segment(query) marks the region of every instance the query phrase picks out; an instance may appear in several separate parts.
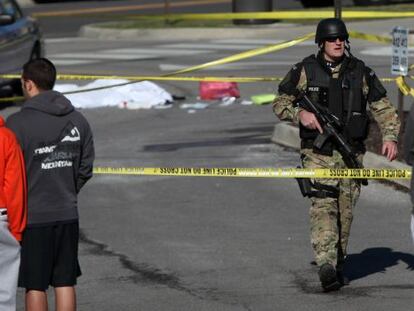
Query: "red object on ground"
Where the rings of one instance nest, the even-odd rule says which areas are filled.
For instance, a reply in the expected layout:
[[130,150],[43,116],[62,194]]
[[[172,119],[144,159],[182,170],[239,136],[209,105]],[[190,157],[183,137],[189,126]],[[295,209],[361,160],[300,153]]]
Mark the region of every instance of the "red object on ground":
[[226,97],[235,97],[240,98],[240,92],[238,86],[236,82],[213,82],[201,81],[199,87],[199,95],[202,100],[209,100],[220,99]]

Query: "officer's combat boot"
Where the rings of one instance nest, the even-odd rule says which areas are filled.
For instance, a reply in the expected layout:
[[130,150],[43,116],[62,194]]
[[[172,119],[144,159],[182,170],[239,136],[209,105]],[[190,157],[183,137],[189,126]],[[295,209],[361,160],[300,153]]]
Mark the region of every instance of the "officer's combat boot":
[[349,280],[346,276],[345,278],[344,273],[345,257],[344,255],[341,247],[339,247],[338,252],[338,258],[336,267],[337,277],[338,280],[342,286],[344,286],[349,285]]
[[338,260],[338,263],[336,267],[337,278],[339,283],[343,286],[349,285],[349,279],[345,276],[344,275],[344,260],[343,258],[340,260]]
[[337,277],[338,281],[341,285],[342,286],[346,286],[350,284],[350,283],[349,279],[345,276],[344,277],[343,271],[339,271],[338,269],[337,273]]
[[337,271],[335,269],[333,265],[326,263],[320,267],[319,274],[319,276],[321,283],[324,292],[328,292],[337,290],[342,286],[338,279],[337,275]]

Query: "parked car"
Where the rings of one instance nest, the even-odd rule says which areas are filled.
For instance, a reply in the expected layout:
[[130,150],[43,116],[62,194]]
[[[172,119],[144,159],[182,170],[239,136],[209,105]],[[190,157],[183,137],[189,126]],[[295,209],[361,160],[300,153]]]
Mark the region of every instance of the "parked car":
[[[42,57],[44,54],[44,45],[38,23],[32,18],[23,14],[19,6],[15,0],[0,0],[0,74],[16,73],[20,73],[23,65],[31,59]],[[19,79],[10,80],[0,79],[0,87],[3,88],[7,85],[10,85],[15,93],[20,93],[21,89]]]
[[[334,4],[334,0],[301,0],[302,5],[305,7],[320,7],[333,6]],[[393,2],[397,2],[397,1],[389,0],[353,0],[354,4],[359,6],[380,5],[388,4]],[[413,2],[413,0],[398,0],[399,3],[400,2]]]

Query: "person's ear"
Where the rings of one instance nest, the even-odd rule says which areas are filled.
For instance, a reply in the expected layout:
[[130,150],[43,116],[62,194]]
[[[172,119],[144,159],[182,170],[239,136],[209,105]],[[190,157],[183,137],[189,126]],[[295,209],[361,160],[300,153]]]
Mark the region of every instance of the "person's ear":
[[26,90],[30,92],[31,91],[34,89],[35,85],[33,81],[31,80],[24,80],[25,85],[24,86]]

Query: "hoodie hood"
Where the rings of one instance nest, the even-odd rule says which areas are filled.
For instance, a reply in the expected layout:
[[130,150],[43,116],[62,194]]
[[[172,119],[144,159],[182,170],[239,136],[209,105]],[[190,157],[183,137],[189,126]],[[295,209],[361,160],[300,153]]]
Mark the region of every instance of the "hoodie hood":
[[44,112],[45,113],[53,115],[60,116],[68,114],[74,110],[74,106],[71,103],[65,96],[60,93],[56,91],[51,90],[49,91],[44,91],[33,97],[27,100],[23,105],[23,109],[32,109]]

